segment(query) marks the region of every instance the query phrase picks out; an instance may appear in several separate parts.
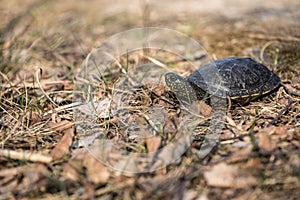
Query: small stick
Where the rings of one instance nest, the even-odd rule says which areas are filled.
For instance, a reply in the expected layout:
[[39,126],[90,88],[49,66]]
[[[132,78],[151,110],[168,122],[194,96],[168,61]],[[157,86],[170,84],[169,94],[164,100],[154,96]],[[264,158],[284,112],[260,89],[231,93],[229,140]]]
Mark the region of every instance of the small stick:
[[51,103],[52,103],[56,106],[58,106],[49,96],[44,90],[41,85],[40,81],[39,80],[39,73],[43,74],[42,73],[42,69],[40,67],[40,69],[36,71],[36,79],[37,83],[40,88],[42,92],[47,98],[48,99],[49,99]]
[[50,163],[52,161],[52,157],[51,156],[47,156],[36,153],[26,152],[20,152],[12,150],[4,149],[0,149],[0,156],[4,156],[9,158],[11,159],[27,161],[36,162],[46,163]]

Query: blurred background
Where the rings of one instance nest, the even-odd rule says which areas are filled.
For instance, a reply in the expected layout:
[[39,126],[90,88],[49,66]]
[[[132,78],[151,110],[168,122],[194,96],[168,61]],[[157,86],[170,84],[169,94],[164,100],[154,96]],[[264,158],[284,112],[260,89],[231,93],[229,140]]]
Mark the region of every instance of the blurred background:
[[[170,1],[142,0],[135,1],[123,0],[110,1],[106,0],[50,1],[43,0],[37,1],[28,0],[24,1],[8,1],[2,0],[0,7],[0,18],[1,42],[3,46],[1,69],[12,75],[14,71],[25,70],[20,64],[29,69],[29,65],[34,65],[43,60],[43,66],[49,66],[72,67],[79,66],[86,54],[94,47],[100,44],[103,40],[112,35],[133,28],[150,26],[171,28],[193,37],[201,43],[210,54],[217,58],[232,56],[243,56],[256,49],[262,48],[265,43],[270,41],[299,42],[299,13],[300,3],[296,0],[275,0],[271,2],[255,0],[246,2],[241,0],[192,0],[182,1],[178,0]],[[8,66],[10,62],[19,64],[12,66]],[[57,63],[57,55],[62,62]],[[13,41],[13,47],[7,48]]]

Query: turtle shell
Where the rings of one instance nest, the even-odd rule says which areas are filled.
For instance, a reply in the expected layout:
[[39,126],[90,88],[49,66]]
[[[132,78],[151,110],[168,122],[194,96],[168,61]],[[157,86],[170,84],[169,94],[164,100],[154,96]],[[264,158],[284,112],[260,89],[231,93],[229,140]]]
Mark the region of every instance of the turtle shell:
[[239,101],[248,101],[261,96],[270,92],[276,89],[281,85],[281,81],[279,77],[262,64],[259,63],[250,58],[241,58],[232,57],[224,59],[217,60],[211,63],[201,66],[190,75],[186,80],[192,85],[195,90],[200,89],[209,93],[216,95],[220,97],[229,97],[232,99]]

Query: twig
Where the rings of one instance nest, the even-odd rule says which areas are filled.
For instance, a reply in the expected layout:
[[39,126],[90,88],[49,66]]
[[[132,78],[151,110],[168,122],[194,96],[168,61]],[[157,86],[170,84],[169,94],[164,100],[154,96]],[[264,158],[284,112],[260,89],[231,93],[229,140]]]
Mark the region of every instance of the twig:
[[43,115],[45,116],[49,114],[52,114],[56,112],[65,111],[72,110],[76,107],[82,105],[82,103],[80,102],[74,102],[67,105],[64,105],[51,110],[50,110]]
[[156,125],[153,121],[148,115],[144,113],[144,115],[143,113],[144,117],[151,127],[154,129],[155,133],[154,135],[157,135],[162,133],[161,127],[156,126]]
[[[10,87],[13,87],[13,83],[11,82],[7,76],[0,71],[0,75],[10,84]],[[1,84],[2,84],[2,83],[1,82]]]
[[0,149],[0,155],[3,156],[7,157],[11,159],[27,161],[37,162],[48,163],[52,162],[52,158],[51,156],[47,156],[36,153],[26,152],[20,152],[12,150],[2,149]]
[[125,188],[129,186],[132,186],[135,182],[135,181],[131,179],[129,180],[128,181],[128,182],[125,181],[118,184],[115,184],[112,188],[112,185],[108,185],[107,187],[99,189],[100,190],[95,191],[95,195],[98,196],[111,192],[119,190]]
[[155,58],[140,54],[140,56],[141,56],[147,59],[156,65],[163,68],[168,69],[168,66],[156,59]]
[[39,86],[42,92],[50,101],[51,102],[56,106],[58,106],[49,96],[44,90],[41,85],[40,81],[39,80],[39,71],[41,73],[42,72],[41,67],[40,69],[36,71],[36,79]]
[[[260,59],[264,62],[265,62],[264,59],[264,55],[265,51],[270,45],[278,43],[279,42],[270,41],[265,44],[264,45],[261,50],[260,53]],[[276,64],[275,61],[274,64]]]

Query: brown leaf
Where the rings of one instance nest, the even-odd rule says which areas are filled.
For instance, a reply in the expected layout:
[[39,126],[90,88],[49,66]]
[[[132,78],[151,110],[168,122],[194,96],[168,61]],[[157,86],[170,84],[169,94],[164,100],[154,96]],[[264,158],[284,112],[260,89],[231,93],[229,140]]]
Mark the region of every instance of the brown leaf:
[[12,190],[17,191],[19,191],[24,194],[36,190],[34,191],[40,190],[46,186],[49,182],[49,180],[50,179],[46,178],[50,176],[50,173],[46,166],[42,164],[37,164],[33,163],[23,168],[25,169],[21,172],[23,178],[20,180],[19,181],[18,185]]
[[[15,189],[19,183],[19,181],[15,178],[14,177],[18,175],[23,173],[25,168],[25,166],[18,166],[20,167],[9,168],[5,168],[0,171],[0,178],[1,176],[0,183],[0,194],[4,194],[15,190]],[[0,197],[1,199],[1,195]]]
[[14,176],[21,173],[22,171],[23,173],[24,167],[22,166],[18,166],[20,167],[9,168],[5,168],[0,171],[0,177],[10,176]]
[[279,127],[272,126],[269,128],[274,128],[275,133],[279,135],[282,135],[287,133],[287,131],[286,127],[281,127],[283,126]]
[[23,184],[27,186],[28,185],[38,181],[48,173],[49,173],[48,169],[47,168],[44,164],[32,164],[27,167],[27,168],[24,172],[25,177],[23,181]]
[[260,151],[269,152],[275,150],[276,146],[274,139],[273,141],[270,135],[274,133],[274,129],[273,127],[269,127],[269,128],[262,129],[258,134],[258,144]]
[[[238,150],[235,150],[232,154],[227,160],[227,162],[232,163],[240,162],[244,160],[248,160],[252,151],[252,148],[248,145],[247,146],[242,148],[238,148]],[[243,144],[248,144],[246,143],[244,142]],[[236,144],[235,142],[234,146]]]
[[75,181],[79,179],[79,175],[76,169],[69,163],[68,163],[66,164],[65,164],[63,168],[63,172],[62,174],[65,178]]
[[256,170],[257,172],[263,168],[263,165],[260,158],[256,157],[254,158],[252,158],[248,159],[247,164],[246,162],[245,167],[252,170],[252,171]]
[[[8,182],[4,185],[3,183],[3,185],[1,184],[0,190],[0,198],[3,199],[10,199],[8,198],[2,198],[1,194],[2,195],[3,194],[11,193],[12,191],[16,191],[17,185],[18,187],[18,182],[20,182],[16,179],[11,180],[7,181]],[[12,197],[11,199],[13,199]]]
[[299,177],[291,176],[289,176],[285,178],[284,183],[284,188],[289,188],[287,189],[294,188],[299,188],[300,182],[300,181]]
[[208,185],[218,187],[222,187],[241,188],[245,188],[254,185],[256,185],[256,181],[255,178],[245,171],[237,167],[232,165],[228,165],[224,163],[220,163],[220,164],[213,166],[213,168],[209,171],[204,172],[204,177],[207,182]]
[[296,170],[294,171],[299,171],[300,173],[300,158],[298,153],[298,155],[294,154],[292,155],[291,155],[289,159],[289,163],[292,169]]
[[163,133],[167,135],[170,134],[174,133],[178,130],[177,129],[175,124],[179,123],[177,118],[173,117],[171,118],[167,118],[163,128]]
[[30,123],[31,125],[35,124],[42,121],[40,120],[42,119],[40,115],[39,117],[39,114],[36,112],[32,112],[31,115],[31,119]]
[[227,122],[228,122],[231,127],[237,127],[236,123],[234,121],[231,117],[227,116],[225,117]]
[[203,101],[199,101],[199,107],[201,115],[205,116],[206,117],[210,116],[212,109],[212,108]]
[[150,137],[146,139],[146,144],[148,151],[149,152],[153,152],[159,149],[159,148],[161,144],[162,139],[161,136],[153,136],[155,137]]
[[271,151],[275,150],[276,146],[274,141],[272,141],[271,137],[267,134],[259,134],[258,137],[258,144],[261,151],[271,152]]
[[70,153],[70,147],[72,144],[73,139],[74,135],[74,129],[73,127],[66,130],[64,135],[60,141],[55,147],[52,151],[52,156],[54,160],[58,160],[62,158],[66,155]]
[[189,190],[185,191],[183,199],[187,200],[191,200],[195,199],[200,195],[194,190]]
[[86,167],[87,171],[87,176],[90,181],[96,184],[108,182],[107,181],[110,175],[108,168],[95,158],[89,153],[86,153],[83,162],[83,166]]
[[69,160],[69,163],[73,169],[79,171],[82,166],[86,168],[86,173],[89,180],[94,183],[105,183],[109,177],[109,172],[106,166],[105,167],[102,163],[92,156],[90,151],[85,148],[80,148],[73,151],[72,152],[72,158],[70,162]]
[[159,86],[154,87],[152,91],[153,92],[157,95],[159,96],[163,96],[162,95],[165,91],[165,87],[163,85],[159,85]]

